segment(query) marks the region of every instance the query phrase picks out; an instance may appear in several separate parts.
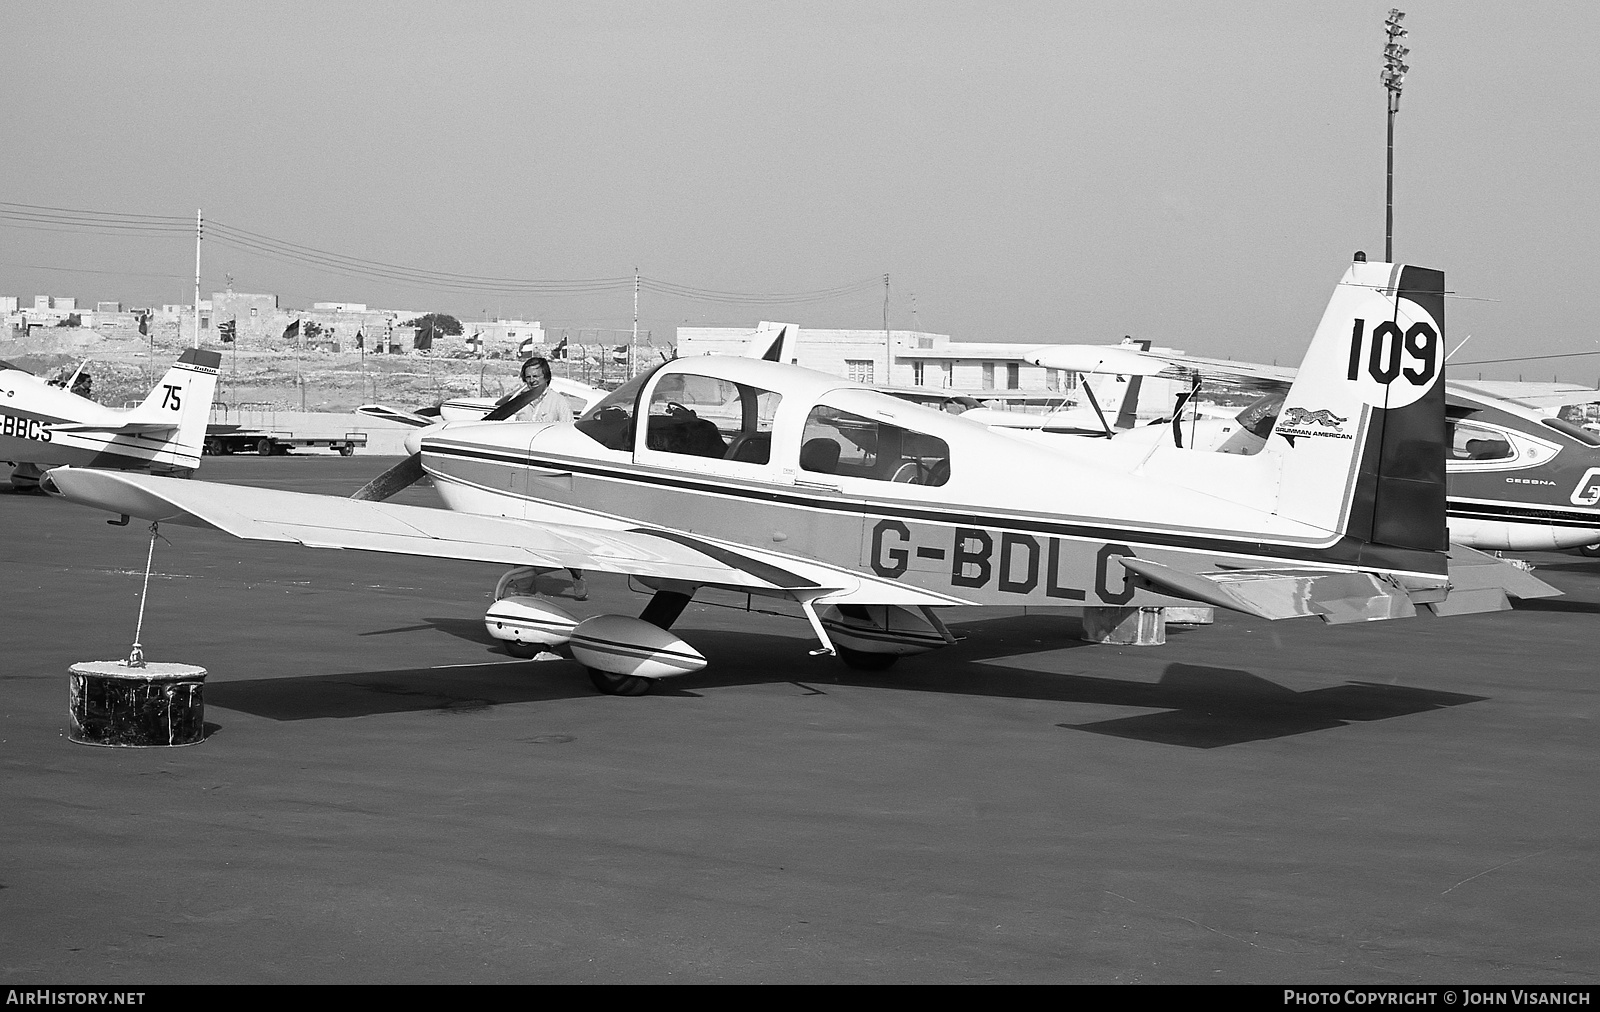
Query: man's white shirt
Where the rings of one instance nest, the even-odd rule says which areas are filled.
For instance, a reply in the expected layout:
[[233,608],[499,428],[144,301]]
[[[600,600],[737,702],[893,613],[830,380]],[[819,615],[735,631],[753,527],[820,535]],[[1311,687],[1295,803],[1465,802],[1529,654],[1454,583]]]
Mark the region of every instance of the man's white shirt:
[[546,388],[543,394],[516,413],[515,419],[521,421],[568,422],[573,421],[573,414],[570,406],[565,398],[550,388]]

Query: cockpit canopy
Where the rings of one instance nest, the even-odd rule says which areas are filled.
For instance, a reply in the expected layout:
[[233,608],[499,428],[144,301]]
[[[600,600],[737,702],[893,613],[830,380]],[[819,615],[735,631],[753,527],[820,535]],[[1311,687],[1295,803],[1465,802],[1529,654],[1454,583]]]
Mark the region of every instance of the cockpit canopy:
[[[902,424],[899,415],[918,412],[898,404],[872,418],[856,400],[880,396],[817,374],[800,373],[801,382],[787,394],[768,387],[784,385],[784,375],[747,359],[724,363],[679,360],[621,386],[575,422],[578,429],[610,450],[663,453],[720,460],[735,465],[782,464],[803,474],[832,475],[906,484],[944,485],[950,478],[950,448],[944,439]],[[645,421],[643,445],[638,445],[638,421]],[[780,425],[780,416],[792,418]]]

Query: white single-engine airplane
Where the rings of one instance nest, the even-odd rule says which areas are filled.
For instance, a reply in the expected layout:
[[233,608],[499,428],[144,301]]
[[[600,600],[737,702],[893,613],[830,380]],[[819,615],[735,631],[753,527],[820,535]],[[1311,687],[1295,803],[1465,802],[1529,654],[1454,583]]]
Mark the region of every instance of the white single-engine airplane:
[[198,467],[220,363],[219,352],[187,349],[138,407],[123,410],[107,407],[0,360],[0,459],[16,465],[10,479],[14,488],[36,488],[44,469],[61,465],[140,470],[186,475]]
[[[1286,403],[1328,421],[1292,445],[1280,439],[1252,457],[1155,450],[1138,474],[1057,453],[834,377],[753,357],[677,359],[619,389],[575,423],[444,423],[409,437],[419,451],[348,499],[72,468],[51,471],[46,489],[81,504],[152,521],[216,529],[247,539],[630,575],[654,592],[639,618],[604,614],[579,621],[546,600],[518,595],[495,602],[485,620],[495,637],[526,647],[566,642],[601,691],[642,694],[660,677],[701,669],[706,659],[668,630],[699,588],[720,588],[797,603],[826,653],[868,668],[955,641],[934,609],[951,605],[1160,606],[1211,604],[1270,619],[1315,615],[1334,623],[1410,617],[1420,604],[1444,615],[1504,607],[1452,591],[1444,508],[1443,275],[1411,266],[1357,262],[1336,288]],[[431,477],[449,510],[381,502],[424,473]]]
[[965,413],[968,420],[998,429],[1019,430],[1051,435],[1110,437],[1136,427],[1143,377],[1161,372],[1164,364],[1140,358],[1134,353],[1150,346],[1149,340],[1121,346],[1058,346],[1050,367],[1077,373],[1086,404],[1060,408],[1044,413],[978,408]]

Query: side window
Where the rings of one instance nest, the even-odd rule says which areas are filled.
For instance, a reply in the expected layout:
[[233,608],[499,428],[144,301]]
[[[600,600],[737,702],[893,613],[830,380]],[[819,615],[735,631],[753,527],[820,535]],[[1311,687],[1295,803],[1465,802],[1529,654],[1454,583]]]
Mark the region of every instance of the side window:
[[1454,427],[1451,444],[1453,459],[1471,461],[1508,461],[1516,456],[1515,450],[1502,433],[1466,422],[1457,422]]
[[799,463],[802,470],[813,473],[834,474],[892,482],[939,486],[950,480],[949,446],[939,438],[820,404],[808,416],[803,432]]
[[647,448],[658,451],[724,459],[744,463],[765,464],[769,462],[772,424],[781,396],[774,392],[718,378],[691,374],[675,374],[661,379],[652,392],[648,409]]

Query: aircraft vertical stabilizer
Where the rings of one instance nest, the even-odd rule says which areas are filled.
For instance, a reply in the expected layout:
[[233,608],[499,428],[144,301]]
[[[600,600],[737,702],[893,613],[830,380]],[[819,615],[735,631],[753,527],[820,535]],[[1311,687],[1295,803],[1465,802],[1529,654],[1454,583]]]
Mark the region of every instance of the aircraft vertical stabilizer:
[[761,321],[745,352],[745,357],[759,358],[769,361],[793,364],[797,362],[797,351],[794,346],[798,340],[798,326],[770,321]]
[[169,439],[153,456],[153,462],[180,468],[198,468],[221,361],[219,352],[191,348],[184,350],[178,360],[163,376],[132,417],[176,421],[176,427]]
[[[1114,427],[1118,430],[1128,430],[1137,426],[1137,415],[1143,376],[1135,374],[1130,376],[1118,376],[1117,380],[1123,384],[1122,397],[1121,401],[1114,409],[1107,406],[1106,410],[1115,412],[1116,416]],[[1153,343],[1146,338],[1132,343],[1142,351],[1148,351]]]
[[1447,548],[1445,501],[1445,422],[1443,272],[1399,264],[1356,262],[1349,268],[1330,301],[1283,406],[1266,449],[1282,458],[1278,513],[1372,544],[1433,553]]

